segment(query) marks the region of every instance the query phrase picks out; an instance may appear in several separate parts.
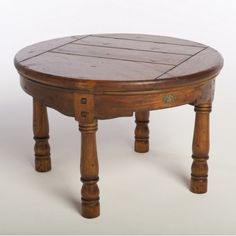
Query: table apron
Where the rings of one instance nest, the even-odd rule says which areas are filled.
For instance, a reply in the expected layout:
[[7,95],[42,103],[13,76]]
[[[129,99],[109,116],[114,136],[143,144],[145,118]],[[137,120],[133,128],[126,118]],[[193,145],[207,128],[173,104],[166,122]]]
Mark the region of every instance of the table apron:
[[126,116],[132,116],[132,113],[138,111],[148,111],[162,109],[179,106],[186,104],[190,104],[195,105],[203,103],[211,103],[213,99],[214,95],[214,84],[215,80],[213,79],[204,83],[192,86],[186,86],[174,89],[165,90],[157,91],[146,91],[142,93],[138,93],[134,94],[130,93],[125,94],[95,95],[94,98],[94,102],[95,116],[99,119],[106,119],[115,117]]
[[21,86],[24,91],[31,95],[31,96],[40,100],[47,106],[52,108],[68,116],[75,117],[76,120],[83,122],[91,122],[95,119],[107,119],[125,116],[132,116],[135,111],[149,111],[173,107],[188,104],[196,105],[203,103],[208,103],[212,102],[214,94],[214,78],[210,80],[202,82],[198,84],[182,86],[177,88],[155,90],[134,92],[129,92],[102,94],[94,94],[90,92],[60,88],[47,85],[36,82],[22,76],[21,77]]
[[20,77],[20,83],[23,90],[31,96],[40,100],[47,106],[52,108],[60,112],[65,115],[75,117],[74,100],[74,92],[69,90],[64,89],[51,86],[47,85],[37,82],[31,80],[25,77],[21,76]]

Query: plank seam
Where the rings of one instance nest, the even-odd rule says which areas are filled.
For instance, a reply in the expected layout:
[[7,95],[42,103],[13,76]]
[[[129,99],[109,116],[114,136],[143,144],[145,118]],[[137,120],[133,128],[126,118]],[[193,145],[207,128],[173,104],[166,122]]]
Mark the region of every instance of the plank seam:
[[144,61],[140,61],[128,59],[114,58],[110,57],[96,56],[81,54],[76,54],[64,52],[52,51],[48,51],[51,53],[63,54],[68,55],[79,56],[86,57],[101,58],[106,59],[117,60],[126,61],[142,63],[153,64],[159,64],[164,65],[175,66],[175,64],[164,63],[150,62]]
[[87,35],[79,39],[78,38],[71,41],[63,44],[51,49],[45,51],[38,54],[24,59],[18,62],[20,63],[28,60],[41,55],[48,52],[52,50],[54,50],[69,44],[73,42],[77,41],[81,39],[83,39],[91,35]]
[[107,48],[122,49],[127,50],[142,51],[148,52],[159,53],[168,54],[179,55],[192,56],[192,54],[182,53],[167,52],[163,51],[156,51],[141,49],[135,49],[131,48],[119,47],[105,46],[93,44],[80,43],[76,43],[75,41],[68,44],[82,45],[94,47],[103,47]]
[[187,61],[201,52],[207,49],[209,47],[206,47],[204,48],[188,58],[176,65],[172,68],[168,70],[160,75],[154,78],[154,80],[158,79],[159,78],[165,74],[176,68]]
[[111,39],[109,38],[115,39],[128,40],[132,41],[152,43],[163,44],[177,45],[180,46],[195,47],[204,48],[204,44],[203,46],[193,45],[180,44],[176,43],[163,42],[144,40],[135,39],[121,38],[112,37],[99,35],[90,35],[90,37],[97,37]]

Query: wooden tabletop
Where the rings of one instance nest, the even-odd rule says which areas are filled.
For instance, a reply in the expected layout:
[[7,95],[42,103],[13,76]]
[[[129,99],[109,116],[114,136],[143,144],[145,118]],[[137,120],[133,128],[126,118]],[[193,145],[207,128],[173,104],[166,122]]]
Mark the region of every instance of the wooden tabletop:
[[219,72],[223,65],[223,60],[220,54],[212,48],[202,44],[191,41],[169,37],[133,34],[101,34],[97,35],[87,35],[62,38],[41,42],[27,47],[18,52],[15,58],[15,65],[21,75],[41,83],[59,87],[75,89],[101,90],[116,90],[120,91],[130,89],[134,90],[164,88],[178,84],[189,83],[198,80],[208,79],[216,76]]

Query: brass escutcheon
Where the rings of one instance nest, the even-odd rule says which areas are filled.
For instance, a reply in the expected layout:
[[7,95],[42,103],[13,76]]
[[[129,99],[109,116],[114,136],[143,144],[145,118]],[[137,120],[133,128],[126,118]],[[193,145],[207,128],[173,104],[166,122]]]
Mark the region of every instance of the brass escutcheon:
[[163,97],[163,102],[166,103],[172,103],[176,100],[175,99],[174,95],[170,95],[172,94],[168,95],[167,95]]
[[87,99],[85,98],[81,98],[81,104],[87,104]]

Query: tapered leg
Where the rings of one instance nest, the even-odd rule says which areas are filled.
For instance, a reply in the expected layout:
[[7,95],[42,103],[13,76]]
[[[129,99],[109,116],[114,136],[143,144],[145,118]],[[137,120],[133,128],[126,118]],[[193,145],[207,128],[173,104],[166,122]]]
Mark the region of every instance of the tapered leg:
[[47,109],[45,105],[39,100],[35,98],[33,100],[33,130],[35,142],[34,150],[35,152],[35,167],[36,171],[43,172],[50,171],[51,169],[50,148],[48,141],[49,137],[49,127],[48,122]]
[[135,143],[134,147],[135,151],[140,153],[144,153],[149,151],[149,130],[148,126],[149,120],[149,111],[140,111],[135,113],[135,120],[136,124],[135,133]]
[[209,145],[209,115],[211,111],[211,104],[203,104],[195,106],[196,117],[195,120],[195,124],[193,142],[192,148],[193,150],[193,156],[192,154],[193,161],[192,165],[191,184],[190,190],[195,193],[203,193],[207,192],[207,186],[208,168],[207,159],[208,161]]
[[96,140],[97,120],[92,123],[79,123],[79,129],[81,132],[81,161],[80,165],[81,175],[81,180],[83,184],[81,192],[82,200],[82,216],[89,218],[94,218],[100,215],[99,193],[99,189],[97,183],[99,178],[98,175],[99,170],[98,163],[96,145]]

